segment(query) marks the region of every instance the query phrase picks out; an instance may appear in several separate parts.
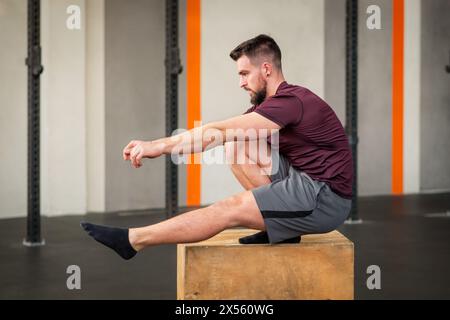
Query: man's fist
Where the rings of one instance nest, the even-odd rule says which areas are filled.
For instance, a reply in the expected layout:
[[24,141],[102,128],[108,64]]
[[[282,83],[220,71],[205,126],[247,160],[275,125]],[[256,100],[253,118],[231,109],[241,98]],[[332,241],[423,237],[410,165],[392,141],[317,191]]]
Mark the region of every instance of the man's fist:
[[123,152],[123,156],[124,160],[130,160],[133,167],[138,168],[142,166],[142,158],[155,158],[161,156],[163,153],[165,145],[162,143],[158,143],[150,141],[133,140],[124,148]]

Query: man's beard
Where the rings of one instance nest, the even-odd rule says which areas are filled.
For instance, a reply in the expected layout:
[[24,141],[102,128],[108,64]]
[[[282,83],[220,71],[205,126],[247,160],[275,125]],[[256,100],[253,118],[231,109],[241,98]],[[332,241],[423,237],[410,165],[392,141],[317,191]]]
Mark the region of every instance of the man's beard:
[[260,90],[255,92],[255,93],[251,98],[251,104],[255,105],[259,105],[265,100],[267,92],[266,91],[266,86],[265,86]]

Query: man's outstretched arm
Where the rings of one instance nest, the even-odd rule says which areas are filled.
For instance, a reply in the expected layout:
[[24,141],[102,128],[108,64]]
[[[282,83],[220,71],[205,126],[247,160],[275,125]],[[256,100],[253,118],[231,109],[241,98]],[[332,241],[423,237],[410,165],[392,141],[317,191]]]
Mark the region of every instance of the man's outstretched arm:
[[202,152],[230,141],[248,140],[267,137],[275,130],[279,130],[280,126],[272,121],[254,112],[231,118],[221,121],[213,122],[187,131],[171,137],[167,137],[152,141],[145,141],[133,140],[124,148],[123,153],[124,160],[130,160],[132,165],[136,168],[142,166],[141,158],[155,158],[165,154],[177,153],[178,154],[186,154]]

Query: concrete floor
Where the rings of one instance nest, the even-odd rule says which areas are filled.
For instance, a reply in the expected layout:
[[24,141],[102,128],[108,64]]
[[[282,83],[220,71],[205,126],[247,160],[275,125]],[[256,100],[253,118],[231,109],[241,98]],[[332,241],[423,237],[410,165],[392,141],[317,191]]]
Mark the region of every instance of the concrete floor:
[[[166,217],[163,211],[114,214],[93,214],[85,216],[68,216],[53,218],[42,217],[42,231],[47,245],[37,248],[28,248],[21,245],[25,232],[25,218],[0,220],[0,299],[176,299],[176,245],[166,245],[150,248],[129,261],[122,260],[115,253],[90,239],[78,225],[81,220],[116,226],[140,226],[158,222]],[[450,299],[450,217],[428,217],[429,213],[441,213],[450,210],[450,193],[395,197],[364,197],[359,200],[359,210],[363,223],[359,225],[344,225],[338,229],[355,243],[355,299]],[[67,275],[66,270],[69,265],[78,265],[81,269],[81,290],[68,290],[66,286]],[[369,290],[366,285],[367,269],[372,264],[381,268],[381,290]]]

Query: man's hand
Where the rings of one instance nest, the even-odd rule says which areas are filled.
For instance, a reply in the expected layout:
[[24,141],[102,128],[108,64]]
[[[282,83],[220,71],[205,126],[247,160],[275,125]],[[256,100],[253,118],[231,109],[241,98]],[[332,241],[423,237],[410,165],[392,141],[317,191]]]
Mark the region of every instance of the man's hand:
[[133,140],[124,148],[123,152],[123,156],[124,160],[130,160],[133,167],[138,168],[142,166],[142,161],[141,163],[142,158],[155,158],[161,156],[163,152],[165,145],[162,143],[150,141],[145,141]]

